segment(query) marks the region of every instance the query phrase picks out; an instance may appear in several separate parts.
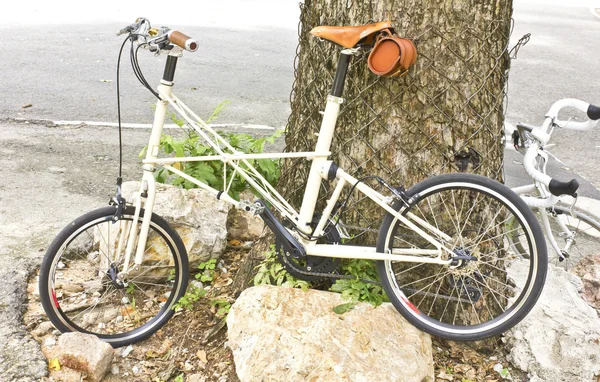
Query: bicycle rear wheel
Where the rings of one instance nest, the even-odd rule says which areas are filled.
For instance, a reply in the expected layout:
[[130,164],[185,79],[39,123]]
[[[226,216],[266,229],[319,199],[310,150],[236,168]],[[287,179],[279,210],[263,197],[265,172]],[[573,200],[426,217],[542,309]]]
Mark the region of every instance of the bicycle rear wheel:
[[120,220],[115,220],[116,207],[105,207],[90,212],[76,219],[61,231],[47,250],[40,269],[39,288],[41,301],[46,314],[55,327],[62,332],[75,331],[93,334],[115,347],[123,346],[145,339],[162,327],[173,315],[172,307],[185,292],[188,280],[188,262],[186,250],[180,237],[161,217],[153,213],[143,262],[138,268],[134,267],[132,254],[129,274],[123,283],[116,277],[124,268],[124,248],[118,253],[119,243],[126,243],[133,227],[134,207],[125,207]]
[[[384,289],[396,309],[413,325],[430,334],[452,340],[478,340],[500,334],[521,321],[535,304],[542,290],[547,270],[546,246],[541,229],[532,212],[514,192],[494,180],[471,174],[448,174],[427,179],[408,190],[407,194],[412,200],[407,208],[402,209],[403,203],[397,201],[393,207],[404,216],[411,214],[447,235],[451,240],[444,240],[438,235],[432,235],[452,252],[441,255],[443,259],[455,261],[452,265],[382,261],[378,261],[378,269]],[[389,253],[396,248],[437,249],[432,244],[408,227],[391,213],[384,218],[378,240],[377,251]],[[527,253],[515,253],[508,238],[515,231],[522,237]],[[509,227],[506,223],[514,219],[515,224]]]

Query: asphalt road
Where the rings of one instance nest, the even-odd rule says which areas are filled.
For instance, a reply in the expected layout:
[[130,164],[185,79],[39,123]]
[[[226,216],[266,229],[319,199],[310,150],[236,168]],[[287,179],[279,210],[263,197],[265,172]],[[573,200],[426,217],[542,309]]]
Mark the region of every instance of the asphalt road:
[[[536,125],[540,125],[552,103],[562,98],[577,98],[600,106],[600,39],[600,19],[584,6],[568,6],[571,2],[563,2],[562,6],[547,2],[515,0],[514,5],[514,29],[511,40],[514,44],[524,33],[531,33],[531,40],[519,52],[516,60],[512,61],[509,81],[506,120],[513,124],[520,121]],[[550,142],[557,145],[548,149],[564,162],[566,167],[553,161],[548,169],[548,174],[562,180],[577,178],[582,185],[580,195],[600,199],[600,194],[597,189],[600,185],[600,128],[585,132],[578,132],[556,129]],[[527,176],[521,166],[512,162],[522,157],[512,150],[507,150],[505,156],[506,183],[513,186],[527,183]],[[564,113],[563,121],[573,117],[581,119],[581,113]]]
[[[116,98],[116,68],[119,49],[124,37],[116,37],[114,32],[124,24],[102,25],[61,25],[49,27],[11,27],[17,37],[9,40],[3,49],[12,54],[3,54],[3,69],[0,73],[0,81],[4,90],[0,96],[0,115],[17,118],[59,120],[75,120],[113,122],[117,121]],[[219,117],[219,122],[262,124],[278,127],[284,126],[289,110],[289,96],[291,89],[297,32],[292,29],[253,29],[209,28],[193,26],[180,26],[187,33],[200,41],[198,52],[185,54],[178,64],[174,92],[201,116],[209,116],[214,108],[223,101],[230,102]],[[128,51],[123,55],[121,75],[122,118],[124,122],[152,123],[154,105],[156,98],[137,81],[132,71]],[[165,56],[157,57],[145,50],[139,50],[138,56],[145,78],[154,87],[158,85],[164,68]]]
[[[15,123],[15,119],[116,121],[115,72],[117,50],[121,41],[112,34],[122,23],[100,23],[47,25],[4,22],[0,31],[9,31],[12,38],[3,40],[0,103],[0,189],[0,278],[6,281],[0,291],[0,337],[4,340],[0,348],[0,380],[34,380],[44,373],[46,367],[42,355],[21,324],[26,276],[38,265],[44,250],[56,232],[73,218],[94,207],[105,205],[113,188],[117,150],[116,129],[96,127],[52,127],[31,123]],[[176,84],[179,95],[205,116],[222,100],[232,101],[217,121],[230,124],[251,123],[278,127],[285,125],[289,110],[288,99],[293,80],[293,62],[297,41],[296,25],[265,25],[239,27],[237,22],[175,25],[200,40],[200,52],[186,55],[178,66]],[[531,42],[523,48],[513,63],[509,81],[507,121],[541,123],[545,112],[556,99],[574,96],[600,105],[600,70],[597,38],[600,34],[600,20],[591,14],[587,7],[566,7],[530,0],[515,0],[515,42],[523,33],[532,32]],[[581,176],[583,195],[600,198],[595,186],[600,186],[599,156],[600,139],[598,130],[584,133],[557,131],[552,141],[558,145],[552,149],[568,166],[552,166],[549,173],[562,179]],[[125,122],[151,123],[153,97],[136,82],[124,60],[122,82],[123,118]],[[147,139],[147,130],[129,129],[125,131],[125,174],[129,177],[137,176],[136,156]],[[148,81],[156,82],[162,74],[162,59],[141,51],[140,60]],[[506,155],[506,177],[508,185],[524,184],[527,180],[519,165],[512,162],[520,157],[508,149]],[[15,343],[24,350],[14,353]]]

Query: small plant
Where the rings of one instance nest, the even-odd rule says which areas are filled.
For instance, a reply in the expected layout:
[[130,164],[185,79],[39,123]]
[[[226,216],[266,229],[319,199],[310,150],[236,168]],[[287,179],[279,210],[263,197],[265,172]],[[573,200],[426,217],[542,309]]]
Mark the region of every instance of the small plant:
[[216,307],[217,311],[216,312],[216,316],[222,318],[226,316],[229,312],[231,307],[231,303],[228,301],[224,299],[214,299],[209,302],[212,306]]
[[178,301],[173,307],[174,312],[179,312],[183,310],[191,310],[196,302],[206,295],[206,290],[197,287],[192,284],[188,288],[184,296],[181,297]]
[[168,278],[167,279],[168,281],[172,281],[174,280],[176,275],[176,271],[175,269],[171,269],[169,272]]
[[334,311],[339,314],[345,313],[354,307],[355,303],[360,301],[369,302],[374,306],[378,306],[383,302],[389,300],[381,286],[373,283],[369,283],[361,280],[379,280],[377,270],[373,261],[361,259],[352,259],[342,266],[342,270],[347,274],[354,276],[354,279],[338,279],[330,288],[331,291],[341,293],[344,299],[349,302],[335,307]]
[[254,279],[254,285],[273,285],[296,288],[300,288],[307,291],[312,285],[306,281],[298,279],[293,276],[286,271],[282,264],[278,261],[274,245],[271,245],[270,250],[265,252],[265,258],[258,267],[258,271]]
[[175,377],[173,381],[176,382],[184,382],[184,373],[183,373],[179,374],[179,375]]
[[216,259],[213,258],[201,263],[196,267],[202,272],[195,275],[195,278],[200,280],[202,282],[213,282],[215,275]]
[[129,283],[125,291],[128,294],[133,294],[135,289],[135,287],[133,283]]
[[[227,169],[221,160],[202,162],[178,162],[172,166],[214,188],[225,190],[229,184],[229,193],[234,199],[239,199],[239,194],[249,187],[245,180],[231,168]],[[163,153],[177,157],[218,155],[215,149],[203,141],[194,130],[189,129],[185,138],[178,139],[166,134],[161,135],[160,148]],[[250,154],[263,152],[266,144],[273,144],[274,140],[283,135],[283,130],[279,130],[269,137],[256,138],[247,134],[219,133],[235,150]],[[278,160],[268,159],[253,159],[248,161],[271,185],[275,184],[280,174],[280,165]],[[156,180],[161,183],[167,183],[180,186],[186,189],[197,187],[195,184],[181,177],[170,174],[166,169],[160,168],[155,174]],[[207,121],[208,123],[216,119],[219,114],[229,102],[225,101],[219,104]],[[170,116],[172,121],[181,127],[185,124],[184,120],[178,118],[173,112]],[[243,169],[248,168],[244,163],[238,162]],[[147,147],[140,152],[140,157],[144,155]]]

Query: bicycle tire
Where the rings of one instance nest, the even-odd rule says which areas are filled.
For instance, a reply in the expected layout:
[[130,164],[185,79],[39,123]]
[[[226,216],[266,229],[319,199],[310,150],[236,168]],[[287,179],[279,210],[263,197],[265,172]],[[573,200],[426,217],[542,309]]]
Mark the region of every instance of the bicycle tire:
[[[72,222],[60,232],[49,247],[41,264],[39,279],[40,300],[47,316],[56,328],[63,333],[72,331],[93,334],[115,347],[129,345],[147,338],[161,328],[173,315],[173,306],[185,293],[189,275],[188,257],[184,244],[175,230],[160,216],[152,214],[144,261],[138,269],[132,268],[126,285],[119,284],[114,277],[122,268],[123,259],[111,261],[110,256],[116,253],[119,241],[116,235],[130,235],[135,208],[130,206],[124,208],[120,221],[114,220],[116,208],[109,206],[86,213]],[[144,216],[143,208],[139,217]]]
[[[462,255],[477,259],[463,261],[457,266],[417,263],[378,261],[378,270],[384,289],[393,305],[411,324],[432,335],[451,340],[464,341],[480,340],[503,333],[521,321],[534,306],[543,288],[547,271],[547,251],[541,228],[533,213],[521,199],[507,187],[494,180],[473,174],[447,174],[430,178],[410,188],[406,193],[409,199],[409,207],[403,209],[404,203],[397,200],[391,207],[405,215],[410,212],[452,238],[443,244],[454,252],[446,258]],[[395,247],[436,249],[389,212],[382,222],[377,244],[377,252],[388,252]],[[528,256],[522,256],[511,251],[505,222],[513,215],[520,226],[509,229],[521,229],[528,245]],[[453,314],[446,315],[449,307]]]

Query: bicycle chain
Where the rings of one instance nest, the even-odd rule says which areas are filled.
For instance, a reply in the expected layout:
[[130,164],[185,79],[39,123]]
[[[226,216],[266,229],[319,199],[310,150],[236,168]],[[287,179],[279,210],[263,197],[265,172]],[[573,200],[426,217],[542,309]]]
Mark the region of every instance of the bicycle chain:
[[[295,271],[301,274],[314,277],[319,277],[331,279],[356,279],[356,277],[349,275],[343,275],[331,273],[319,272],[315,272],[305,271],[296,267],[294,264],[287,259],[287,256],[281,256],[285,264],[282,264],[286,267],[290,267]],[[403,292],[410,292],[421,295],[438,298],[445,300],[463,302],[471,302],[470,300],[447,296],[441,295],[437,295],[430,292],[425,292],[407,288],[403,289]],[[367,283],[382,286],[381,282],[373,280],[359,278],[360,281]]]
[[[284,255],[278,257],[283,260],[284,264],[282,264],[286,267],[292,268],[296,272],[308,276],[314,277],[318,277],[332,279],[356,279],[356,277],[351,275],[344,275],[332,273],[320,272],[316,272],[306,271],[302,269],[295,266],[294,263],[288,260],[288,256]],[[357,279],[363,282],[377,285],[381,285],[381,282],[373,280],[363,279]]]

